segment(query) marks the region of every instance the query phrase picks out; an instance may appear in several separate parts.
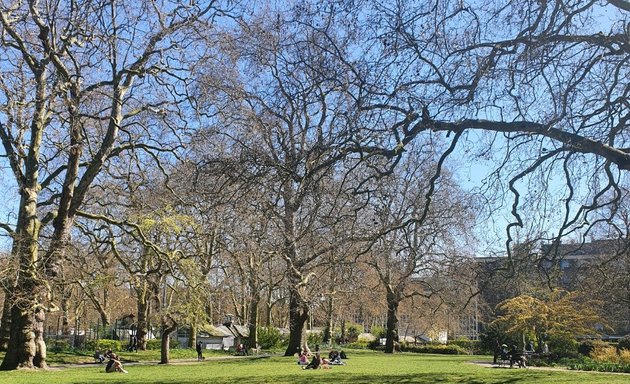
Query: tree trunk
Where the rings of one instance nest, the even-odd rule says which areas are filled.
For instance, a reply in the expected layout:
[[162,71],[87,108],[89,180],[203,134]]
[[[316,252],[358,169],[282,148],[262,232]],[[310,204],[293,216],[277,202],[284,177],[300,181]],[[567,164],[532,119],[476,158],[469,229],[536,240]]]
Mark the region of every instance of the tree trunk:
[[197,320],[194,320],[190,327],[190,336],[189,340],[188,345],[189,348],[193,348],[196,346],[197,340],[198,327]]
[[19,212],[13,242],[12,255],[17,257],[19,264],[18,274],[10,296],[11,310],[11,316],[10,337],[6,355],[0,366],[0,370],[11,370],[19,368],[31,368],[35,367],[46,368],[46,348],[43,342],[43,333],[39,332],[40,326],[43,331],[43,311],[39,312],[39,297],[41,293],[42,283],[37,273],[38,257],[38,246],[40,223],[37,214],[38,193],[40,186],[38,182],[39,154],[43,129],[46,119],[45,113],[46,107],[46,71],[42,70],[36,75],[37,95],[30,131],[30,146],[25,165],[24,179],[20,189],[20,197]]
[[45,310],[41,306],[37,306],[35,310],[33,325],[34,340],[36,351],[33,362],[33,366],[40,368],[47,368],[46,358],[47,356],[47,351],[44,337],[45,333],[44,327],[45,317]]
[[250,254],[249,263],[248,287],[251,293],[251,296],[249,304],[248,322],[249,328],[249,336],[248,343],[251,348],[257,348],[258,344],[258,337],[257,333],[259,313],[259,305],[261,298],[259,283],[254,256]]
[[397,313],[400,300],[397,294],[388,289],[387,296],[387,321],[385,353],[391,353],[395,352],[395,347],[398,342],[398,320]]
[[110,325],[110,321],[109,316],[102,306],[98,305],[100,306],[95,306],[99,314],[100,320],[103,327],[106,327]]
[[177,329],[177,325],[174,321],[169,324],[163,322],[162,327],[163,331],[161,341],[161,355],[160,364],[168,364],[170,361],[170,335]]
[[295,287],[293,287],[290,293],[289,308],[289,343],[284,356],[292,356],[296,353],[300,353],[302,344],[304,327],[309,315],[308,307],[304,305],[299,298],[299,294],[294,291]]
[[326,326],[324,330],[323,339],[323,343],[327,344],[331,343],[333,330],[333,320],[334,298],[332,294],[328,296],[326,311]]
[[[69,305],[70,293],[68,288],[66,285],[62,285],[61,290],[61,303],[60,303],[62,319],[62,335],[67,336],[69,335]],[[75,334],[76,336],[76,329]]]
[[20,368],[24,368],[31,369],[36,367],[46,369],[46,347],[44,339],[44,328],[45,312],[43,308],[37,304],[36,300],[32,297],[16,301],[20,303],[11,308],[11,318],[10,340],[7,352],[0,368],[0,370],[12,370]]
[[257,294],[254,294],[250,302],[249,313],[249,324],[248,322],[249,330],[249,334],[248,343],[251,348],[257,348],[258,342],[257,327],[258,329],[258,303]]
[[103,288],[103,296],[102,301],[98,296],[91,287],[81,284],[80,286],[83,291],[90,300],[94,307],[98,313],[103,327],[107,327],[110,323],[110,319],[108,314],[106,310],[107,306],[108,291],[106,287]]
[[149,305],[146,299],[146,290],[139,287],[140,290],[137,301],[137,331],[136,335],[137,339],[137,346],[139,350],[146,350],[147,343],[148,325],[148,317]]
[[34,324],[31,314],[36,304],[33,299],[29,300],[21,300],[22,305],[13,305],[11,309],[11,326],[9,344],[7,352],[0,368],[0,370],[11,370],[19,368],[34,368],[34,359],[36,352],[36,345],[32,331]]
[[272,325],[272,312],[273,306],[271,301],[271,297],[268,297],[266,302],[265,305],[266,309],[265,318],[265,326],[267,327],[271,327]]
[[[0,370],[12,370],[20,368],[46,368],[46,348],[43,338],[43,323],[45,314],[39,303],[39,298],[43,285],[37,273],[38,255],[38,241],[40,222],[37,216],[37,172],[35,169],[29,176],[27,184],[33,187],[21,189],[20,210],[16,227],[17,231],[14,236],[12,254],[18,256],[19,262],[19,269],[15,284],[9,298],[12,305],[11,316],[10,337],[6,354],[0,366]],[[28,163],[38,161],[29,156]],[[37,139],[33,138],[32,143]]]
[[297,262],[298,256],[296,242],[296,237],[295,219],[298,208],[293,198],[294,194],[291,185],[285,185],[284,195],[283,197],[285,206],[283,219],[284,235],[285,257],[289,273],[289,342],[284,356],[292,356],[296,353],[300,353],[303,342],[304,328],[309,316],[309,309],[300,291],[306,282],[302,278],[301,274],[303,265]]
[[267,278],[269,282],[266,292],[265,297],[265,306],[266,310],[265,317],[265,327],[272,327],[272,320],[273,298],[274,286],[271,282],[273,281],[273,273],[271,267],[271,262],[268,265],[268,274]]
[[11,314],[11,308],[10,293],[8,289],[4,287],[4,297],[5,297],[3,305],[2,317],[0,321],[0,351],[7,351],[10,336]]

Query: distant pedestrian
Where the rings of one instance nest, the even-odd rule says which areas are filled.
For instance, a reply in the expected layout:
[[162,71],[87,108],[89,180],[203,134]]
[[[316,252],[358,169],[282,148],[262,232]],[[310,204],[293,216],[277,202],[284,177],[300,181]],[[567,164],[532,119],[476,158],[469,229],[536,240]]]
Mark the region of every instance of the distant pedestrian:
[[493,357],[493,364],[497,364],[498,358],[500,357],[501,353],[501,344],[498,339],[495,340],[495,345]]
[[198,361],[202,361],[204,358],[203,359],[202,349],[202,345],[201,341],[198,341],[196,345],[196,349],[198,357]]
[[137,352],[137,338],[134,334],[130,339],[129,346],[128,344],[127,351],[131,352],[133,351]]

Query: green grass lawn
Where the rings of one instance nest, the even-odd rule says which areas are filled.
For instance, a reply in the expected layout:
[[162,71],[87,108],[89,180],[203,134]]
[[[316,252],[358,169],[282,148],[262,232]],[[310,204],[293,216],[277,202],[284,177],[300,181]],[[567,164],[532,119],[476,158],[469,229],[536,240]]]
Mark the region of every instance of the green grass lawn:
[[277,384],[286,383],[302,384],[325,383],[346,383],[350,384],[365,383],[471,383],[475,384],[488,383],[602,383],[609,384],[630,382],[630,375],[534,369],[498,368],[469,363],[473,361],[490,360],[485,356],[467,356],[408,354],[386,355],[382,353],[367,351],[350,351],[346,366],[336,366],[329,370],[302,370],[295,362],[294,358],[279,357],[261,358],[227,358],[211,357],[204,362],[188,361],[165,366],[147,363],[137,365],[127,364],[129,374],[105,373],[103,365],[86,364],[81,367],[56,368],[46,371],[32,371],[0,372],[0,383],[22,384],[29,383],[47,384],[64,383],[201,383],[236,384],[269,383]]

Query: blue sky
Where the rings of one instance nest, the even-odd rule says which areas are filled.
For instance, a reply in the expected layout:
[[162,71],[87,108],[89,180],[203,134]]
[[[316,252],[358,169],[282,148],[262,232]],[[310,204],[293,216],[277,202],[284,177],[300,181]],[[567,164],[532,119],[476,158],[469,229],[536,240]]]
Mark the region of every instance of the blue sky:
[[[14,180],[5,158],[0,157],[0,196],[3,196],[0,200],[0,222],[5,222],[14,223],[16,219],[14,212],[16,212],[19,198],[15,185]],[[10,249],[10,239],[4,230],[0,230],[0,252],[5,251]]]
[[[454,168],[459,181],[466,190],[473,190],[479,188],[481,180],[485,179],[492,170],[491,162],[475,158],[464,153],[461,153],[455,156],[462,161],[451,164]],[[17,204],[19,198],[13,176],[4,157],[0,157],[0,193],[3,197],[0,201],[0,222],[7,223],[14,223],[16,219]],[[505,226],[512,218],[509,212],[509,205],[512,201],[508,201],[506,206],[499,210],[497,216],[486,222],[483,228],[490,244],[497,242],[502,246],[505,239]],[[601,21],[599,25],[604,32],[610,29],[610,20],[617,18],[613,15],[618,12],[612,6],[600,7]],[[0,251],[9,249],[11,243],[5,231],[0,230]],[[480,135],[478,132],[470,135]]]

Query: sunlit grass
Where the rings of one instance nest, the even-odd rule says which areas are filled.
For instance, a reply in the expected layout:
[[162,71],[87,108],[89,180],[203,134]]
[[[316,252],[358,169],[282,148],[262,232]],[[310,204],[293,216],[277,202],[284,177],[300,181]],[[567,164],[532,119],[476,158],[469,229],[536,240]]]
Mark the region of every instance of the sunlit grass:
[[490,383],[595,383],[610,384],[630,382],[630,375],[620,375],[600,373],[527,369],[494,368],[470,363],[475,360],[489,360],[489,357],[471,356],[404,354],[386,355],[382,353],[367,351],[350,351],[346,366],[336,366],[329,370],[304,371],[295,363],[295,359],[283,357],[257,358],[224,358],[211,357],[203,362],[189,361],[166,366],[146,363],[137,365],[127,364],[128,374],[106,374],[102,365],[86,364],[85,366],[45,371],[0,372],[0,382],[20,384],[31,383],[171,383],[216,383],[220,384],[287,383],[305,384],[322,383],[354,384],[359,383],[471,383],[475,384]]
[[[94,364],[93,352],[84,351],[68,352],[51,352],[49,351],[47,355],[47,363],[53,367],[71,364]],[[145,351],[130,352],[122,351],[115,351],[124,362],[156,362],[160,360],[160,350],[147,350]],[[175,360],[182,359],[197,359],[197,352],[193,349],[185,349],[172,349],[170,352],[170,358]],[[231,356],[231,353],[220,351],[209,351],[204,351],[204,356],[211,358]],[[0,352],[0,362],[4,357],[5,352]]]

